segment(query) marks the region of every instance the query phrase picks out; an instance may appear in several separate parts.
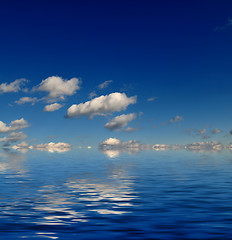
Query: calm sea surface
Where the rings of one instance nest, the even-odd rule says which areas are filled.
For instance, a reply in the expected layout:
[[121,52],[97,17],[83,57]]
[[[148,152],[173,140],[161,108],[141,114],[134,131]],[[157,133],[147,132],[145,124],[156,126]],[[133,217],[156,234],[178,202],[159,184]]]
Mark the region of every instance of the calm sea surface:
[[197,153],[177,151],[160,152],[150,151],[145,151],[135,155],[113,153],[109,154],[112,158],[96,150],[91,149],[61,153],[51,153],[34,151],[23,154],[7,151],[0,151],[0,239],[8,240],[27,239],[104,239],[232,239],[232,153],[228,152],[220,153]]

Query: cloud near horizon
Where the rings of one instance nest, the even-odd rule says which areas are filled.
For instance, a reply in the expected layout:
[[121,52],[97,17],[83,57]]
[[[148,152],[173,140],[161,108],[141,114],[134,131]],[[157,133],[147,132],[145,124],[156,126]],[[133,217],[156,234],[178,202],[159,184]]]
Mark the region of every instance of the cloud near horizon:
[[120,112],[118,111],[126,110],[127,106],[131,104],[135,104],[137,100],[136,96],[131,97],[127,97],[125,93],[123,93],[115,92],[108,95],[103,95],[99,97],[93,99],[84,103],[77,104],[73,104],[67,111],[67,115],[66,115],[68,118],[86,116],[90,118],[92,118],[97,115],[107,115],[113,112]]
[[70,144],[62,142],[55,143],[53,142],[43,144],[33,145],[31,146],[25,142],[23,142],[14,146],[12,146],[12,149],[24,152],[27,150],[32,149],[40,150],[41,151],[45,151],[53,153],[55,152],[60,153],[70,151],[72,147]]
[[114,130],[118,130],[126,126],[128,123],[129,122],[135,119],[136,118],[136,114],[134,113],[130,113],[132,114],[123,114],[119,116],[117,116],[111,120],[112,121],[106,123],[104,127],[112,131]]

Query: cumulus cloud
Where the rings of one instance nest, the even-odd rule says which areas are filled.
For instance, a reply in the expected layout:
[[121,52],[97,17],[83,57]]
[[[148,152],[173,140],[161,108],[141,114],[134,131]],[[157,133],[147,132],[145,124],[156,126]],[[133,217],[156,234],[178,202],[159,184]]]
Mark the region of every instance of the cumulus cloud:
[[163,125],[166,125],[181,121],[185,120],[184,119],[183,116],[178,116],[177,114],[177,116],[173,118],[168,121],[163,123]]
[[108,80],[98,85],[98,89],[103,89],[108,87],[111,82],[112,84],[113,80]]
[[58,103],[53,103],[55,104],[46,105],[44,108],[44,112],[53,112],[57,110],[58,110],[63,107],[63,105]]
[[156,97],[152,97],[150,98],[149,98],[146,100],[150,102],[156,100],[158,98]]
[[23,97],[18,100],[14,102],[17,104],[20,105],[27,103],[31,103],[33,106],[36,102],[40,101],[35,97]]
[[105,115],[109,114],[113,112],[118,112],[126,109],[128,105],[133,104],[135,104],[137,100],[136,96],[131,97],[127,97],[125,93],[120,93],[116,92],[108,95],[103,95],[99,97],[93,99],[84,103],[81,103],[77,105],[75,104],[70,107],[67,111],[67,116],[68,118],[75,117],[87,116],[90,118],[92,118],[97,115]]
[[8,146],[12,143],[14,143],[21,140],[25,139],[28,136],[26,135],[22,132],[13,132],[11,133],[7,136],[2,138],[0,138],[0,142],[4,142],[4,146]]
[[18,79],[14,81],[8,84],[9,83],[4,83],[0,84],[0,94],[12,92],[18,92],[22,90],[22,85],[23,87],[26,81],[27,83],[27,80],[25,79]]
[[56,76],[51,76],[53,77],[49,77],[41,82],[38,87],[34,88],[35,91],[43,91],[48,92],[48,98],[52,99],[61,98],[59,99],[64,99],[65,96],[70,96],[75,94],[78,89],[79,91],[81,82],[78,78],[71,78],[70,80],[66,80],[60,77]]
[[128,123],[129,122],[135,119],[136,118],[136,114],[132,113],[130,114],[123,114],[112,119],[110,122],[106,123],[104,127],[112,131],[115,130],[117,130],[126,126]]
[[21,119],[15,120],[10,123],[8,127],[4,122],[0,121],[0,133],[4,133],[16,131],[27,127],[29,126],[27,121],[22,118]]

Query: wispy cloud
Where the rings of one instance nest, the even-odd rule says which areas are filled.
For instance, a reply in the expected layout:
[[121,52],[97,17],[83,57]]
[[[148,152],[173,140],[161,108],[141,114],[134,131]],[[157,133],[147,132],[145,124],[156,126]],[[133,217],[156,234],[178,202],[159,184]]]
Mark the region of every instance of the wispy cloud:
[[128,123],[129,122],[135,119],[136,118],[136,114],[132,113],[130,114],[123,114],[112,119],[110,122],[106,123],[104,127],[112,131],[114,130],[118,130],[126,126]]
[[78,104],[79,105],[73,104],[67,111],[67,116],[68,118],[75,117],[87,116],[90,118],[92,118],[97,115],[105,115],[109,114],[113,112],[118,112],[126,109],[128,105],[133,104],[135,104],[137,100],[136,96],[131,97],[127,97],[125,93],[120,93],[116,92],[108,95],[103,95],[99,97],[93,99],[84,103]]
[[156,100],[158,98],[156,97],[151,97],[146,100],[150,102]]
[[176,116],[168,121],[167,122],[163,122],[163,124],[164,126],[170,124],[177,122],[183,121],[184,120],[183,116],[177,116],[179,115]]
[[232,29],[232,18],[230,17],[229,17],[226,24],[222,26],[217,27],[216,26],[215,31],[224,31],[222,30]]
[[96,91],[94,91],[89,94],[89,99],[91,99],[97,96]]
[[98,89],[103,89],[108,87],[111,82],[112,84],[113,80],[108,80],[98,85]]
[[218,134],[224,132],[220,129],[216,128],[212,130],[211,133],[214,134]]
[[134,132],[138,130],[138,128],[128,127],[123,131],[130,133],[130,132]]
[[26,103],[31,103],[33,105],[40,100],[35,97],[22,97],[18,100],[14,102],[17,103],[15,104],[22,105]]

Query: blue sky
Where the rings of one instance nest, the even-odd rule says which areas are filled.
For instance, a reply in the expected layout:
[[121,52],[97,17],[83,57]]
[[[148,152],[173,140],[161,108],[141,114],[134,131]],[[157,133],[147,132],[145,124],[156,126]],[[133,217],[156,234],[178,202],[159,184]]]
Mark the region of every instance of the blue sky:
[[[21,140],[34,143],[57,142],[66,142],[74,145],[95,146],[100,142],[110,137],[114,137],[126,141],[133,139],[149,144],[162,143],[168,144],[175,143],[185,144],[190,142],[216,140],[229,143],[231,139],[229,132],[232,128],[231,92],[232,80],[232,1],[156,1],[118,0],[116,1],[61,1],[37,2],[15,1],[0,4],[0,27],[1,31],[0,46],[0,104],[1,110],[0,121],[8,126],[13,121],[23,119],[29,123],[27,127],[2,131],[0,138],[6,137],[13,132],[22,132],[28,136]],[[65,118],[68,109],[74,104],[79,105],[103,96],[108,105],[109,95],[115,93],[126,94],[125,104],[114,111],[111,105],[108,110],[92,116],[87,114],[79,117]],[[48,96],[55,89],[50,88],[50,92],[41,90],[46,88],[42,82],[54,76],[65,84],[62,92],[55,97]],[[14,91],[2,89],[18,79],[27,79]],[[55,103],[62,104],[61,108],[52,112],[44,112],[44,107]],[[15,103],[22,97],[36,98],[35,102],[22,104]],[[73,84],[66,95],[67,85],[74,78],[78,79],[78,83]],[[127,105],[127,101],[136,95],[136,101]],[[103,89],[98,86],[105,82],[109,83]],[[219,129],[216,134],[211,134],[215,129]],[[92,99],[88,96],[94,92]],[[111,128],[104,127],[107,123]],[[134,131],[128,132],[128,127]],[[2,140],[2,145],[7,142]]]

